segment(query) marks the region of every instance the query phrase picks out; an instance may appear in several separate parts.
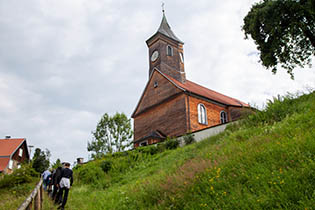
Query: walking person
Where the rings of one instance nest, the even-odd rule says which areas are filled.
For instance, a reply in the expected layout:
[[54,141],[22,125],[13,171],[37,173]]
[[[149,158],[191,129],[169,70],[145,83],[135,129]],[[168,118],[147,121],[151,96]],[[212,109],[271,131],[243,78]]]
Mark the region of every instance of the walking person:
[[42,176],[44,185],[44,189],[46,192],[47,188],[47,187],[49,183],[49,179],[48,179],[51,174],[51,173],[48,169],[46,170],[42,173]]
[[52,176],[52,183],[53,187],[52,198],[55,202],[55,203],[59,203],[59,202],[61,199],[57,197],[57,193],[59,188],[58,187],[59,185],[58,180],[60,180],[61,172],[62,172],[62,168],[60,165],[54,172]]
[[70,187],[72,186],[73,180],[73,173],[71,169],[70,168],[70,163],[66,163],[64,164],[64,168],[62,171],[58,181],[59,185],[59,191],[57,197],[62,199],[62,204],[57,208],[63,210],[66,204]]
[[52,188],[52,170],[50,170],[51,173],[47,176],[46,181],[47,179],[46,185],[47,183],[47,190],[48,196],[51,192]]

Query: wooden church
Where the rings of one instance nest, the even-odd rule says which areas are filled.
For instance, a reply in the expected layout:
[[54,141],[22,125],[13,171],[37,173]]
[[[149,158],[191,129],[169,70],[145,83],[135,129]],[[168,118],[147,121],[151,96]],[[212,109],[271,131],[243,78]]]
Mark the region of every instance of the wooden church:
[[249,108],[248,104],[209,89],[186,79],[185,73],[183,47],[184,43],[174,34],[169,25],[163,10],[163,17],[160,26],[155,34],[149,38],[146,42],[149,49],[149,61],[150,65],[149,72],[149,79],[134,112],[131,117],[134,119],[134,147],[149,145],[157,143],[166,139],[167,136],[172,137],[177,137],[185,134],[189,132],[194,132],[236,120],[240,117],[242,109]]

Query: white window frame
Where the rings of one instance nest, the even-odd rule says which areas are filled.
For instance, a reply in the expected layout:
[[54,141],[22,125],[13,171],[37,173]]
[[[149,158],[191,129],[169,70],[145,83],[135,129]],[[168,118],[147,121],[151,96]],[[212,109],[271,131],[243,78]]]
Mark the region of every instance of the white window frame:
[[[228,117],[226,112],[225,111],[221,111],[220,114],[220,123],[223,124],[227,123],[228,121]],[[224,116],[221,115],[224,114]]]
[[13,168],[13,160],[10,159],[8,166],[8,169],[12,170]]
[[207,115],[206,106],[205,108],[204,104],[199,103],[197,108],[198,110],[198,122],[201,124],[207,125],[208,124],[207,121]]
[[[168,45],[167,44],[166,51],[167,56],[173,56],[173,50],[172,46]],[[170,55],[169,52],[169,48],[170,50]]]
[[19,157],[22,157],[23,155],[23,149],[21,147],[19,150]]

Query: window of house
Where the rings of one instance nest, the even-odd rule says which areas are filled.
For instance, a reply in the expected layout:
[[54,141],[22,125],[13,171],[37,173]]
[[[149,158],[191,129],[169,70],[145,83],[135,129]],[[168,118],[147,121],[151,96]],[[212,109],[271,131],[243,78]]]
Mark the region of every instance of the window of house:
[[13,168],[13,160],[11,160],[10,159],[8,168],[12,170]]
[[23,149],[21,147],[19,150],[19,156],[22,157],[23,153]]
[[154,88],[158,87],[158,82],[156,80],[154,83]]
[[227,113],[225,111],[221,111],[220,114],[220,118],[221,124],[227,123],[228,122],[227,117]]
[[173,56],[173,48],[172,47],[168,45],[167,48],[167,55],[169,56]]
[[207,118],[206,109],[204,105],[202,104],[198,104],[198,122],[202,124],[207,124]]
[[147,146],[148,144],[148,142],[146,141],[142,141],[144,142],[140,142],[140,146]]

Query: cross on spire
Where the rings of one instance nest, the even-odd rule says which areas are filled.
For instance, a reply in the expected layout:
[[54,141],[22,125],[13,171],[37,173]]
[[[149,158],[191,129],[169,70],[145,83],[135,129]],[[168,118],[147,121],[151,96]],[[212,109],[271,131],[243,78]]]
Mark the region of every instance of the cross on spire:
[[165,10],[164,5],[165,5],[163,1],[161,6],[162,8],[162,12],[165,13]]

